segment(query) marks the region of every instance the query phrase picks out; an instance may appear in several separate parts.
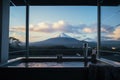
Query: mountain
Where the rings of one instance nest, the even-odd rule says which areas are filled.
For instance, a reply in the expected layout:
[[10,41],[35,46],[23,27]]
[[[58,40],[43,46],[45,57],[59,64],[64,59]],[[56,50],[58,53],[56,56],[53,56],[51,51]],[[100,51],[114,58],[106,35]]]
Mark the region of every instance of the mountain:
[[107,41],[103,40],[105,41],[101,41],[101,46],[112,47],[120,47],[120,41],[116,40],[105,40]]
[[[115,47],[120,48],[120,41],[118,40],[104,40],[102,41],[101,42],[101,47],[105,47],[110,48]],[[88,42],[89,46],[92,47],[96,47],[97,46],[97,42],[93,41],[95,42]]]
[[58,37],[62,37],[69,38],[73,38],[64,33],[62,33],[57,36]]
[[91,38],[85,38],[84,41],[91,42],[95,42],[95,40]]
[[46,47],[55,46],[63,46],[71,48],[78,48],[83,46],[83,41],[80,41],[76,39],[71,37],[64,33],[60,34],[57,36],[58,37],[48,39],[43,41],[35,42],[30,44],[30,46],[43,47],[48,46]]

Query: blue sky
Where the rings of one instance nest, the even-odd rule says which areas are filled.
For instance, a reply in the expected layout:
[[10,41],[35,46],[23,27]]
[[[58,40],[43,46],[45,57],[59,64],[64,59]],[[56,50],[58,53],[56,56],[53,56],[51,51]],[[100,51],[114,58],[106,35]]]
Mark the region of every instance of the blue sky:
[[[91,23],[96,21],[96,17],[97,15],[96,11],[96,7],[87,7],[71,6],[43,6],[41,7],[30,7],[31,11],[30,10],[31,23],[37,23],[35,22],[38,21],[38,22],[42,21],[46,21],[53,22],[60,20],[68,21],[68,22],[76,25],[77,24],[82,23],[91,24]],[[35,20],[37,21],[32,20],[32,19],[36,18],[37,19]],[[37,16],[32,16],[35,15]]]
[[[102,18],[102,23],[108,24],[112,26],[114,26],[119,23],[120,23],[120,7],[116,7],[112,6],[114,7],[102,7],[101,10],[102,16],[101,14]],[[114,21],[113,22],[113,20],[114,20]]]
[[[54,37],[58,35],[62,32],[63,32],[70,36],[80,40],[85,40],[83,39],[89,38],[92,40],[96,40],[97,32],[96,28],[97,26],[97,7],[95,6],[34,6],[30,6],[30,42],[39,41],[41,41],[49,38]],[[25,7],[11,7],[10,10],[10,34],[8,35],[18,38],[22,41],[24,42],[25,40]],[[115,31],[117,27],[119,31],[119,27],[118,26],[113,29],[112,28],[112,32],[107,31],[107,28],[112,27],[110,26],[114,27],[114,26],[119,24],[120,19],[119,12],[120,14],[119,7],[112,8],[108,8],[104,7],[103,9],[102,7],[102,14],[105,14],[101,16],[103,21],[102,24],[104,25],[101,30],[103,31],[103,34],[105,34],[104,38],[111,37],[111,39],[116,38],[116,39],[120,37],[116,34],[118,34],[118,31],[115,32]]]

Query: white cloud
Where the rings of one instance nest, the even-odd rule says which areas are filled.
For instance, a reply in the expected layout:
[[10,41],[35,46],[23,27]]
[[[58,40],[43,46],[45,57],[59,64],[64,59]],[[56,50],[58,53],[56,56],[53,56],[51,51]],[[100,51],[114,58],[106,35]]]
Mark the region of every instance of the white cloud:
[[104,24],[101,24],[101,31],[109,34],[115,30],[115,27],[108,25]]
[[108,32],[105,28],[101,27],[101,32]]
[[49,33],[61,31],[62,32],[74,33],[76,33],[74,32],[79,33],[79,29],[82,28],[81,25],[79,27],[68,23],[62,20],[52,23],[41,22],[35,25],[33,24],[30,25],[30,31],[37,32],[44,32]]
[[93,33],[92,29],[90,28],[84,28],[82,31],[86,33]]
[[120,26],[116,27],[115,29],[112,33],[112,34],[106,36],[111,37],[116,40],[120,39]]
[[10,27],[10,31],[14,32],[15,31],[21,32],[25,32],[25,26],[12,26],[14,27]]
[[54,30],[58,30],[62,29],[66,26],[68,25],[62,20],[59,21],[54,23],[53,23],[52,27]]
[[[53,23],[41,22],[37,24],[30,24],[30,29],[29,27],[30,33],[34,33],[34,32],[37,34],[31,36],[38,36],[39,39],[39,33],[44,33],[46,34],[58,32],[62,32],[74,34],[80,34],[84,35],[83,34],[87,35],[92,34],[98,34],[96,33],[97,31],[97,24],[93,24],[89,25],[83,24],[73,25],[62,20],[58,20],[60,21],[57,21]],[[103,37],[107,39],[108,38],[115,39],[117,39],[115,40],[120,39],[120,26],[115,27],[108,25],[102,24],[101,31],[104,35]],[[19,38],[23,41],[26,39],[24,38],[23,37],[23,36],[25,33],[25,26],[13,26],[11,27],[10,28],[10,32],[12,32],[12,34],[9,34],[13,36],[14,36],[19,39]],[[23,35],[19,34],[18,33],[18,32],[22,32],[23,34]],[[34,38],[36,37],[31,37]]]
[[[94,25],[90,25],[88,26],[85,24],[80,24],[76,26],[77,25],[73,25],[66,22],[62,20],[52,23],[41,22],[37,24],[30,24],[30,26],[29,30],[33,32],[43,32],[48,33],[59,32],[74,33],[83,33],[81,32],[86,33],[92,33],[96,32],[96,28],[94,27],[97,25],[92,26]],[[14,26],[16,27],[12,27],[11,26],[10,31],[18,31],[25,32],[25,26]]]

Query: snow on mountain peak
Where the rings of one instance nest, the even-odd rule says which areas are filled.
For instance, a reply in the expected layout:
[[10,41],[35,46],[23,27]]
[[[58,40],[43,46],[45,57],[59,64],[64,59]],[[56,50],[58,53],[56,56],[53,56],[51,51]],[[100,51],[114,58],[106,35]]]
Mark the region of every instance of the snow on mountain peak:
[[62,37],[71,38],[70,36],[64,33],[62,33],[58,35],[58,37]]

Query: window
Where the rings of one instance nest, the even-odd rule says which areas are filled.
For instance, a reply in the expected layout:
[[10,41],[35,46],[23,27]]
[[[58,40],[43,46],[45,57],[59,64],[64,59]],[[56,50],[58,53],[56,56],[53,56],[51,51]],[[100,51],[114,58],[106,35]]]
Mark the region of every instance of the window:
[[25,36],[26,38],[25,33],[26,29],[25,31],[26,28],[25,27],[25,19],[26,21],[25,17],[26,19],[25,14],[26,10],[25,6],[18,6],[20,7],[16,6],[11,6],[10,9],[10,20],[9,35],[9,59],[20,57],[23,57],[25,54],[26,49],[25,46]]
[[120,61],[120,6],[102,6],[101,9],[101,57],[116,61]]
[[29,45],[30,51],[29,56],[31,57],[36,56],[34,57],[47,56],[55,56],[58,54],[63,54],[61,55],[66,56],[75,57],[84,56],[83,48],[83,44],[87,42],[88,44],[88,55],[92,54],[91,53],[92,48],[96,47],[96,43],[97,35],[96,31],[97,29],[97,7],[95,6],[30,6],[30,29],[29,27],[30,34],[29,39],[30,43]]

